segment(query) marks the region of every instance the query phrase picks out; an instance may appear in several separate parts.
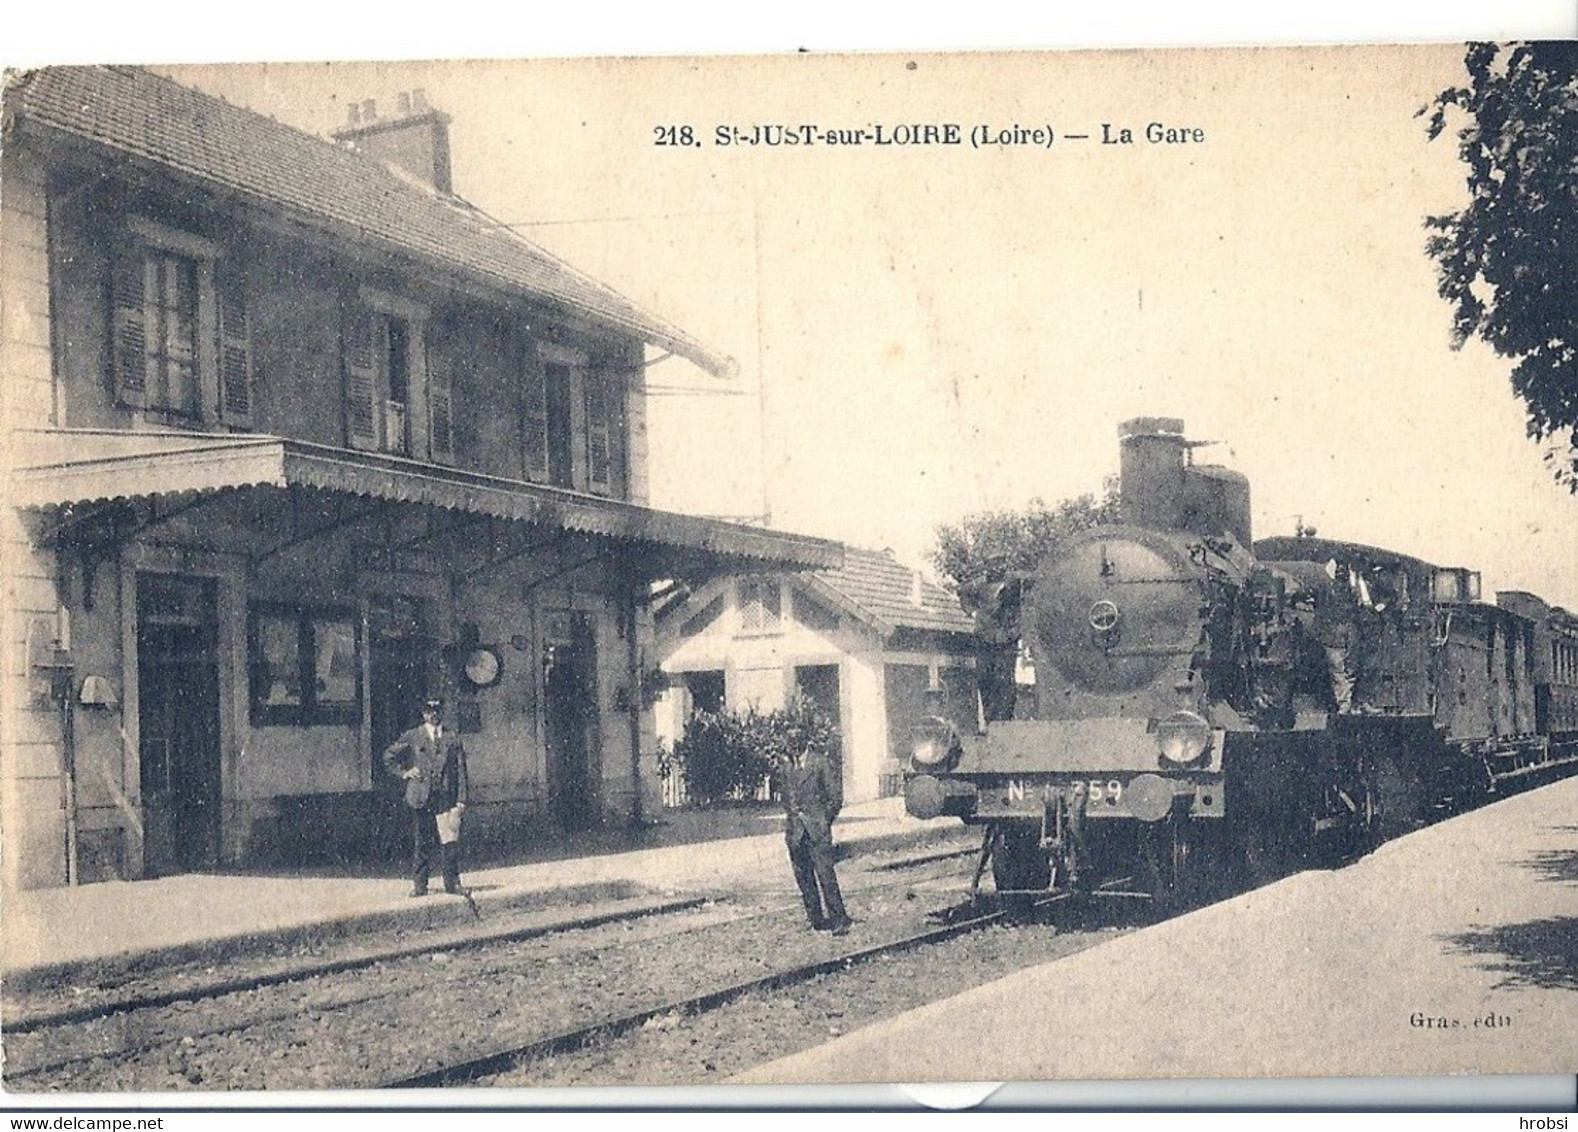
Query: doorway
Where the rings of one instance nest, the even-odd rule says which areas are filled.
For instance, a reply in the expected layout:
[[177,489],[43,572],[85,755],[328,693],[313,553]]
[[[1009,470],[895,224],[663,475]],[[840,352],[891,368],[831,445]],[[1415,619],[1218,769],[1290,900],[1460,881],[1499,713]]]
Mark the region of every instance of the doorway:
[[568,832],[586,829],[596,822],[597,810],[593,770],[599,758],[595,641],[590,613],[578,612],[551,615],[544,650],[544,711],[548,809],[563,830]]
[[423,705],[427,695],[430,650],[425,633],[421,599],[397,595],[378,595],[370,598],[368,611],[370,760],[373,791],[371,849],[376,860],[398,860],[410,854],[411,819],[404,803],[402,782],[385,770],[381,755],[402,733],[421,722]]
[[137,575],[137,645],[140,784],[144,819],[144,875],[151,877],[210,869],[218,864],[220,841],[221,767],[216,585],[212,579],[160,574]]
[[795,689],[798,695],[810,701],[824,714],[838,732],[830,754],[842,778],[844,764],[839,666],[835,664],[822,665],[797,666],[794,671]]
[[717,714],[724,710],[726,698],[725,670],[705,670],[684,673],[682,678],[688,695],[687,718],[698,712]]

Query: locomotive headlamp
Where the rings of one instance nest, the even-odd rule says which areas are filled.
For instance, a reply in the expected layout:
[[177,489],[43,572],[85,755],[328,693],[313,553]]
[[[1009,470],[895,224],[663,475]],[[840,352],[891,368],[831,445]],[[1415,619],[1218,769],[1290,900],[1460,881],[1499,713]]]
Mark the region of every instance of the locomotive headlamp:
[[1192,711],[1181,710],[1157,722],[1155,732],[1161,759],[1164,764],[1186,766],[1196,762],[1209,751],[1211,744],[1211,727],[1203,717]]
[[911,745],[911,762],[916,769],[930,771],[944,768],[954,755],[957,748],[957,738],[953,726],[946,720],[937,716],[928,716],[913,730]]

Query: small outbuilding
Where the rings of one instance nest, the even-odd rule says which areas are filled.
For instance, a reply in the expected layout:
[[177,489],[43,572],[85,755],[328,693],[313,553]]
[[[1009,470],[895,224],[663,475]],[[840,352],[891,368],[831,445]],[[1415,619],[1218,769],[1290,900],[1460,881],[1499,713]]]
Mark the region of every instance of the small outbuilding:
[[910,727],[922,716],[928,690],[941,691],[950,717],[974,730],[977,710],[974,625],[953,594],[886,552],[847,548],[842,566],[818,571],[737,574],[718,579],[659,608],[655,649],[669,684],[656,708],[658,739],[672,744],[682,737],[686,723],[697,710],[774,710],[798,693],[822,705],[840,726],[846,799],[862,800],[897,791],[901,761],[907,754]]

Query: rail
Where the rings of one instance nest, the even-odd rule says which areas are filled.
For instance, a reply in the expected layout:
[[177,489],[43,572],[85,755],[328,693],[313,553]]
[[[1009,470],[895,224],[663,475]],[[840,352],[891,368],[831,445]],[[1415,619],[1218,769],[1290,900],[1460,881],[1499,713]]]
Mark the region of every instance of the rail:
[[[300,1018],[300,1006],[287,1000],[256,1013],[220,1012],[200,1017],[193,1008],[221,997],[284,984],[308,984],[326,976],[357,972],[431,954],[481,950],[497,945],[687,911],[706,911],[713,901],[705,895],[635,899],[573,912],[568,915],[534,912],[529,921],[520,918],[438,933],[432,937],[359,947],[350,954],[263,960],[257,969],[210,972],[194,978],[180,968],[164,973],[158,986],[56,1008],[38,1008],[12,999],[6,1003],[6,1080],[14,1085],[100,1062],[105,1058],[138,1060],[166,1049]],[[939,850],[885,862],[874,870],[890,878],[856,890],[866,892],[914,883],[914,876],[892,874],[943,864],[973,850]],[[403,992],[378,980],[374,990],[361,989],[325,1008],[336,1011],[375,1009]],[[50,1033],[103,1022],[115,1018],[110,1034],[122,1040],[85,1037],[81,1032],[58,1043]],[[729,922],[784,914],[797,909],[798,902],[723,916]],[[194,1012],[173,1022],[138,1020],[137,1011],[171,1008]],[[11,1038],[20,1038],[25,1045],[14,1047]]]
[[[698,1015],[714,1010],[753,992],[782,989],[884,955],[944,941],[1006,919],[1009,912],[1000,909],[959,918],[916,933],[774,971],[730,985],[612,1017],[607,1017],[523,1044],[479,1049],[465,1056],[415,1074],[385,1080],[375,1087],[396,1089],[442,1087],[460,1085],[509,1068],[523,1061],[571,1052],[597,1040],[622,1036],[657,1018],[672,1015]],[[1063,897],[1054,895],[1032,906],[1054,903]]]

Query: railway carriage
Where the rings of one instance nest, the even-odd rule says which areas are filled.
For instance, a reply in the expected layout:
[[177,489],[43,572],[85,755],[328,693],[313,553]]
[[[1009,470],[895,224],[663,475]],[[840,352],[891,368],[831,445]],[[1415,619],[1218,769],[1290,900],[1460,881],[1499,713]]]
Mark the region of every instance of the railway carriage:
[[[1037,692],[1013,710],[1004,689],[983,689],[983,719],[973,735],[933,714],[917,726],[905,791],[908,812],[922,818],[951,814],[985,830],[976,883],[989,862],[1000,894],[1056,889],[1141,897],[1173,906],[1310,863],[1343,859],[1433,815],[1578,760],[1578,620],[1530,594],[1504,594],[1497,605],[1480,600],[1478,575],[1373,547],[1310,537],[1251,540],[1248,481],[1229,469],[1196,463],[1180,419],[1139,417],[1121,426],[1121,525],[1097,527],[1066,541],[1034,571],[987,586],[975,612],[986,633],[1033,661]],[[1326,633],[1340,593],[1348,600],[1340,650]],[[1348,689],[1333,674],[1350,658],[1354,674]],[[986,663],[982,672],[1009,672],[1011,665]]]

